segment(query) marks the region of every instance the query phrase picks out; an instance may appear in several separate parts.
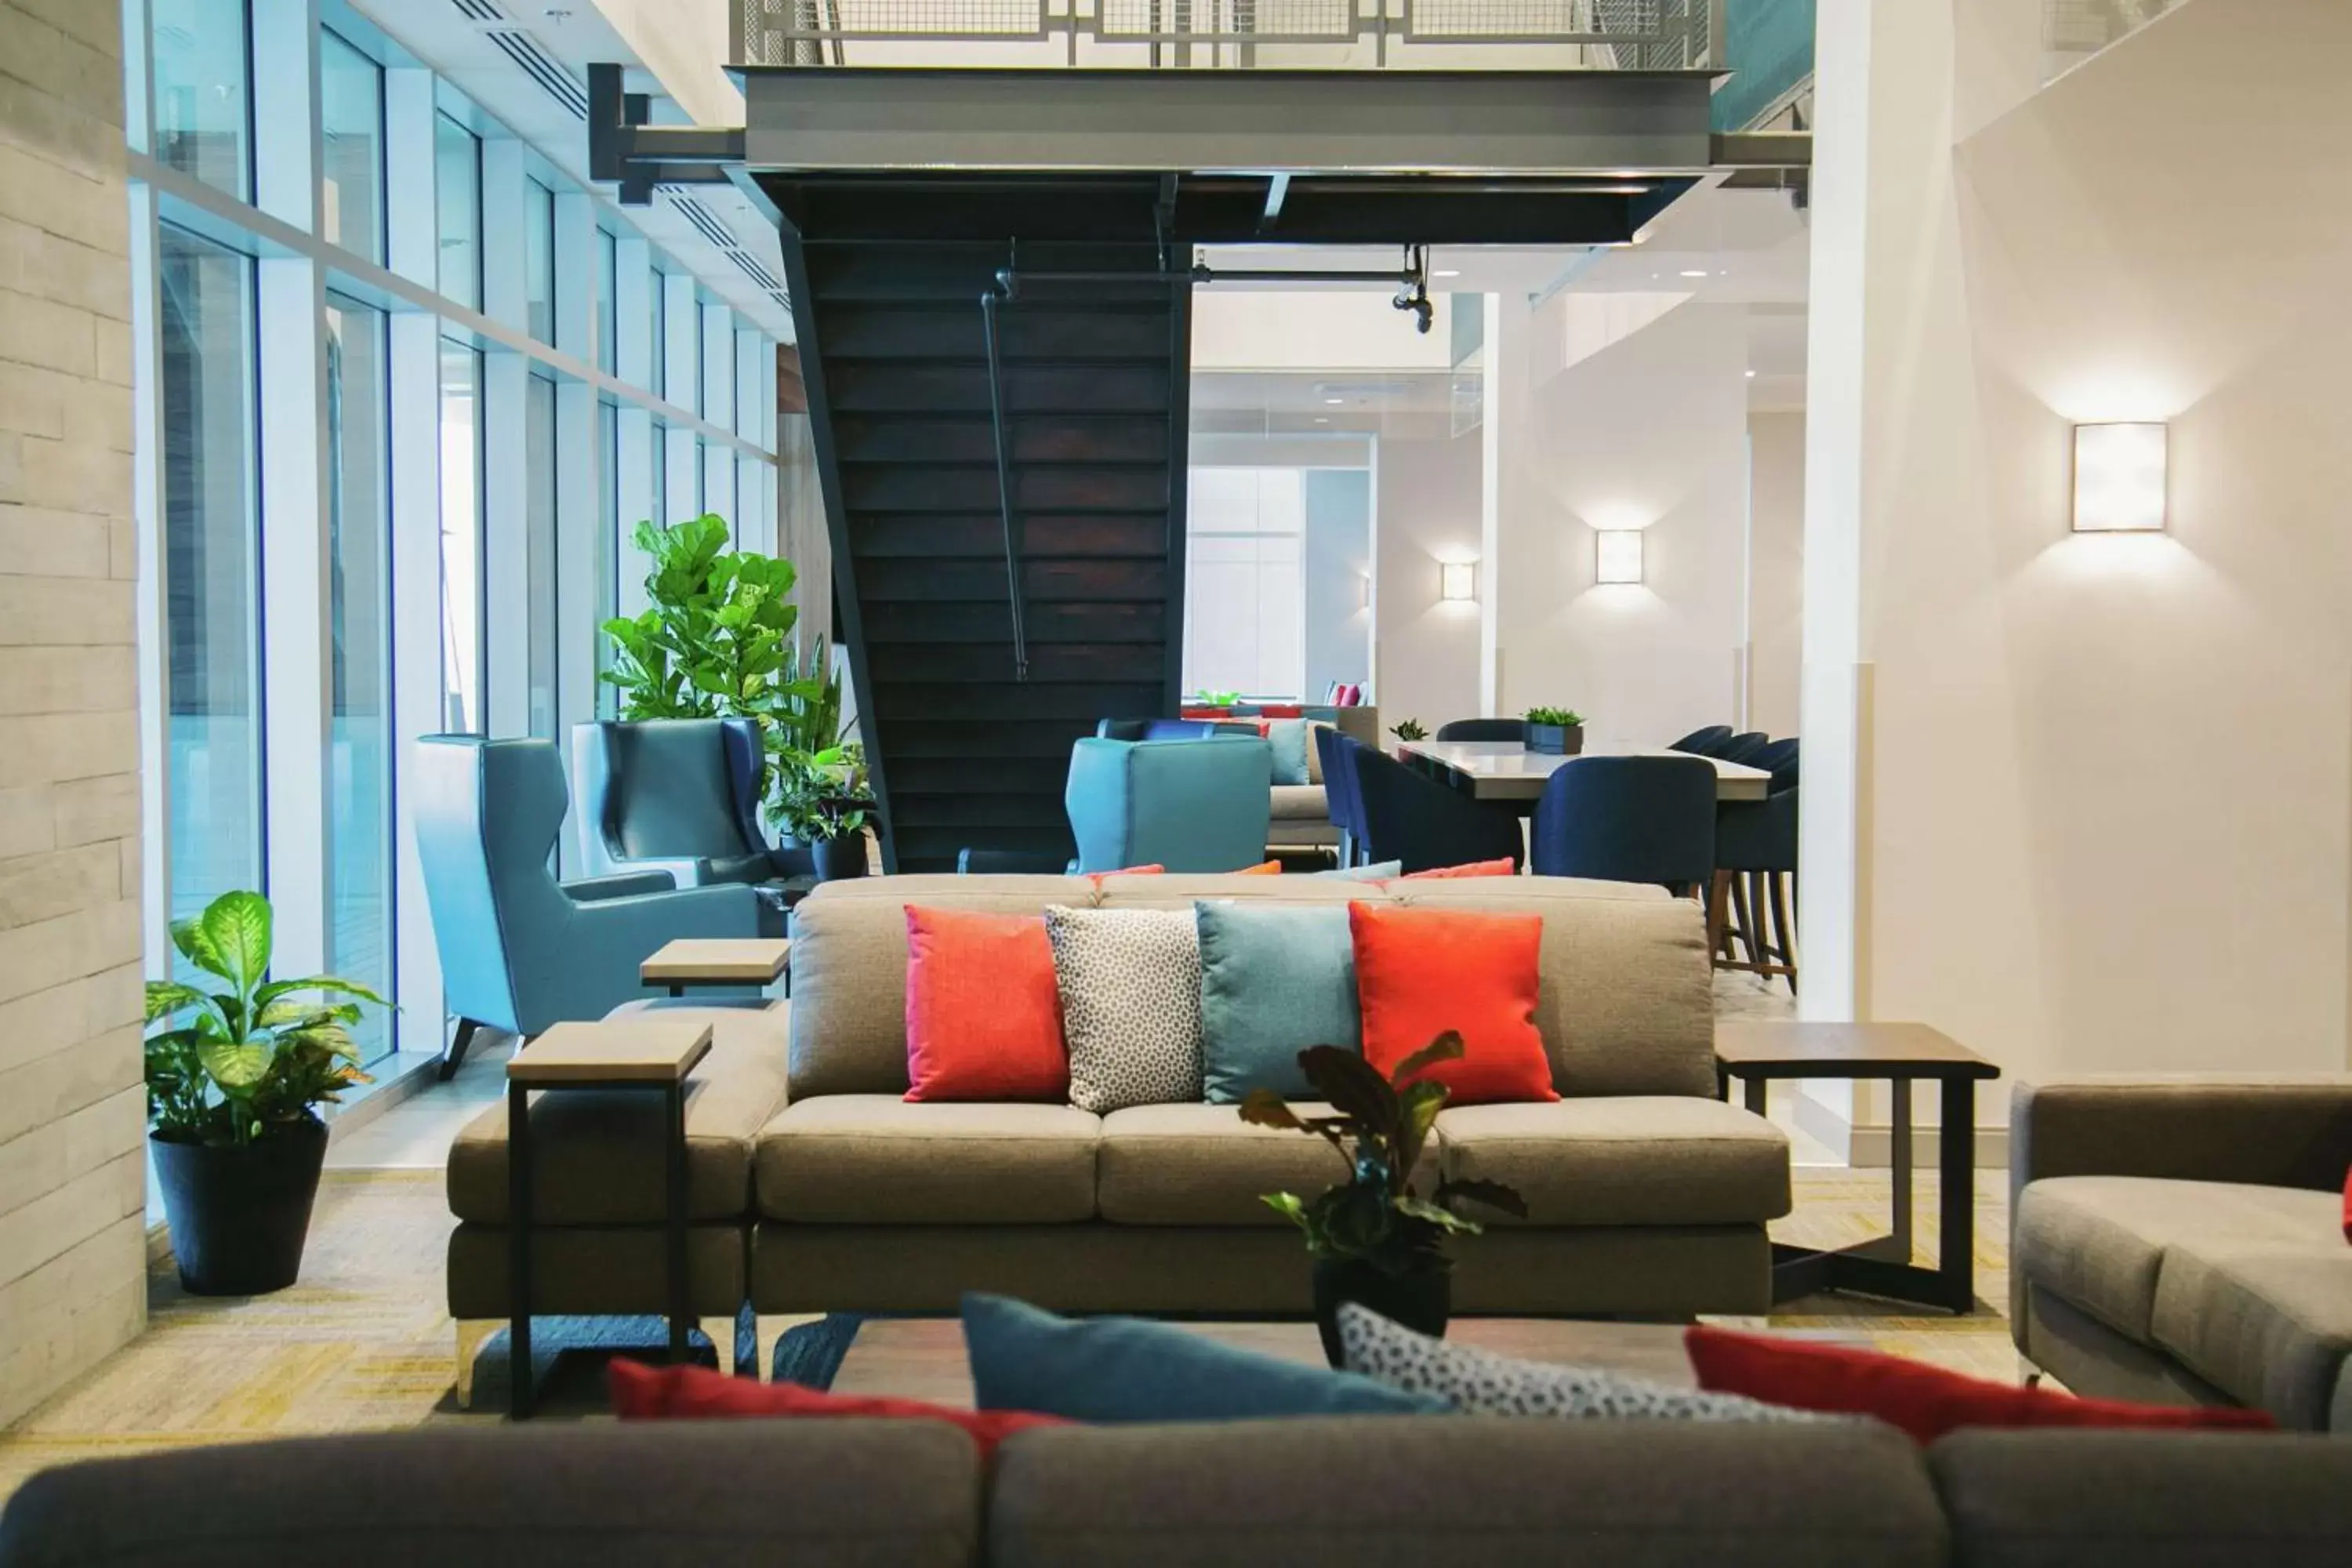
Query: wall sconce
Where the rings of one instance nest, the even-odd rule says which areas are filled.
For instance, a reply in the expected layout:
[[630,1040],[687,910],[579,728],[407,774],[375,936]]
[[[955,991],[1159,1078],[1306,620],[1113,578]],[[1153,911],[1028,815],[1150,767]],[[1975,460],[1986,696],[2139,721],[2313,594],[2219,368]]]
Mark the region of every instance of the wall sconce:
[[2076,531],[2148,531],[2167,529],[2168,426],[2162,423],[2105,423],[2074,426],[2072,528]]
[[1643,535],[1641,530],[1596,530],[1596,581],[1602,584],[1640,584],[1643,580]]
[[1369,574],[1359,574],[1359,610],[1369,610],[1371,606],[1372,580]]
[[1475,563],[1445,563],[1441,564],[1441,599],[1449,602],[1470,601],[1475,598]]

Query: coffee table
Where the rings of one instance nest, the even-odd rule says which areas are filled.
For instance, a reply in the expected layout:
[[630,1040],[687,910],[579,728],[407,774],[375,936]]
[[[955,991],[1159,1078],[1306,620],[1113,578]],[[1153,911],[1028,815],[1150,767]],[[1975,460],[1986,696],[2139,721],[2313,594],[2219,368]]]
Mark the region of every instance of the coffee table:
[[530,1093],[659,1089],[664,1094],[667,1137],[666,1203],[667,1290],[670,1360],[684,1361],[692,1310],[688,1257],[688,1236],[685,1086],[691,1070],[711,1048],[712,1026],[648,1012],[595,1023],[570,1022],[554,1025],[509,1060],[509,1184],[510,1359],[510,1416],[518,1421],[530,1415],[533,1396],[530,1353],[530,1250],[533,1212],[530,1150]]
[[791,945],[788,938],[746,938],[742,939],[679,939],[667,943],[640,963],[640,979],[645,985],[665,985],[671,998],[683,997],[688,986],[767,986],[787,972]]
[[[1843,1248],[1823,1250],[1777,1244],[1773,1247],[1776,1302],[1830,1289],[1912,1302],[1968,1315],[1976,1310],[1973,1279],[1975,1084],[1999,1077],[1999,1068],[1930,1026],[1914,1023],[1809,1023],[1725,1019],[1716,1026],[1716,1053],[1725,1098],[1732,1079],[1742,1080],[1747,1109],[1762,1115],[1772,1079],[1887,1079],[1892,1085],[1893,1223],[1891,1235]],[[1938,1260],[1933,1268],[1912,1265],[1913,1084],[1923,1079],[1938,1084],[1941,1108]]]

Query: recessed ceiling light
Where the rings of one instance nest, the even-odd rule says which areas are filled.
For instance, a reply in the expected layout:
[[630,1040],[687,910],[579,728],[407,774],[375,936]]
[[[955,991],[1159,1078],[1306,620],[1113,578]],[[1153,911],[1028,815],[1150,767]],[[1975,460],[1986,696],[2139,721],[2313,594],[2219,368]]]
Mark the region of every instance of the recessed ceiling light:
[[1685,269],[1681,272],[1680,276],[1686,279],[1703,279],[1708,277],[1709,273],[1703,269]]
[[1326,397],[1323,401],[1327,405],[1337,406],[1343,405],[1345,399],[1339,397]]
[[1440,269],[1434,272],[1434,276],[1439,279],[1453,279],[1460,277],[1462,273],[1457,269]]
[[1328,416],[1315,416],[1314,423],[1320,425],[1327,425],[1331,422]]

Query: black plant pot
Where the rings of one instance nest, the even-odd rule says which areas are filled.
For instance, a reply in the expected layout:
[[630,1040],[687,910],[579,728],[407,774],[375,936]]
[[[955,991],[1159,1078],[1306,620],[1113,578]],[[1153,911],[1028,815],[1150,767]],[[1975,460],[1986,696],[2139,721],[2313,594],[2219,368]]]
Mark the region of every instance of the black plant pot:
[[329,1136],[324,1122],[309,1118],[243,1147],[218,1147],[150,1139],[182,1287],[193,1295],[256,1296],[285,1288],[297,1279]]
[[1393,1277],[1371,1264],[1355,1259],[1318,1259],[1313,1262],[1312,1283],[1316,1318],[1329,1366],[1343,1369],[1345,1357],[1338,1323],[1339,1304],[1350,1300],[1408,1328],[1433,1337],[1444,1337],[1450,1316],[1451,1272],[1438,1268]]
[[1529,752],[1551,754],[1580,755],[1583,735],[1581,725],[1547,725],[1529,722],[1525,725],[1525,745]]
[[866,877],[868,865],[866,837],[861,831],[835,838],[815,841],[812,846],[815,874],[820,882]]

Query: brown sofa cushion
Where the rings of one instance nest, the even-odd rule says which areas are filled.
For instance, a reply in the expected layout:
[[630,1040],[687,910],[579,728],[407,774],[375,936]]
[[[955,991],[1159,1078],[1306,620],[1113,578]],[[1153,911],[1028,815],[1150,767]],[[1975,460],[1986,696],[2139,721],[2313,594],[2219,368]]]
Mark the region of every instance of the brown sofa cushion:
[[[1297,1131],[1268,1129],[1242,1122],[1237,1104],[1171,1104],[1121,1109],[1104,1117],[1097,1156],[1097,1205],[1103,1219],[1129,1225],[1287,1225],[1259,1195],[1284,1189],[1308,1198],[1348,1175],[1348,1168],[1323,1139]],[[1438,1177],[1433,1142],[1414,1173],[1421,1194],[1427,1196]],[[1329,1105],[1301,1101],[1292,1108],[1304,1116],[1329,1114]]]
[[[2177,1249],[2204,1251],[2277,1245],[2292,1247],[2313,1235],[2315,1222],[2329,1220],[2337,1205],[2326,1194],[2292,1188],[2127,1176],[2065,1176],[2031,1182],[2020,1195],[2013,1222],[2012,1266],[2021,1277],[2140,1343],[2155,1343],[2152,1319],[2168,1256]],[[2338,1249],[2351,1252],[2326,1226]]]
[[[667,1137],[660,1094],[650,1090],[543,1092],[533,1100],[530,1130],[534,1220],[542,1225],[658,1224],[665,1218]],[[752,1142],[784,1100],[788,1004],[765,1008],[667,1008],[664,1016],[708,1019],[713,1026],[712,1049],[692,1072],[686,1088],[688,1214],[695,1220],[740,1218],[750,1213]],[[503,1096],[461,1130],[450,1147],[446,1185],[451,1212],[462,1220],[504,1226],[508,1217],[507,1103]]]
[[908,1103],[896,1095],[845,1094],[825,1096],[790,1105],[769,1123],[758,1141],[757,1184],[761,1213],[775,1219],[820,1223],[975,1225],[1066,1223],[1093,1218],[1098,1117],[1066,1105]]
[[2312,1200],[2311,1227],[2300,1244],[2263,1243],[2250,1238],[2214,1246],[2169,1248],[2158,1274],[2151,1323],[2154,1342],[2238,1402],[2269,1411],[2284,1426],[2326,1430],[2331,1424],[2331,1405],[2352,1350],[2352,1247],[2343,1242],[2339,1208],[2326,1194],[2295,1194]]
[[1275,784],[1270,790],[1270,816],[1273,821],[1293,821],[1301,820],[1328,822],[1328,812],[1325,788],[1320,783],[1306,784]]
[[1436,1122],[1446,1178],[1498,1180],[1517,1188],[1528,1205],[1528,1226],[1661,1226],[1759,1223],[1787,1214],[1790,1206],[1789,1148],[1785,1134],[1761,1117],[1715,1100],[1663,1095],[1458,1107],[1442,1110]]

